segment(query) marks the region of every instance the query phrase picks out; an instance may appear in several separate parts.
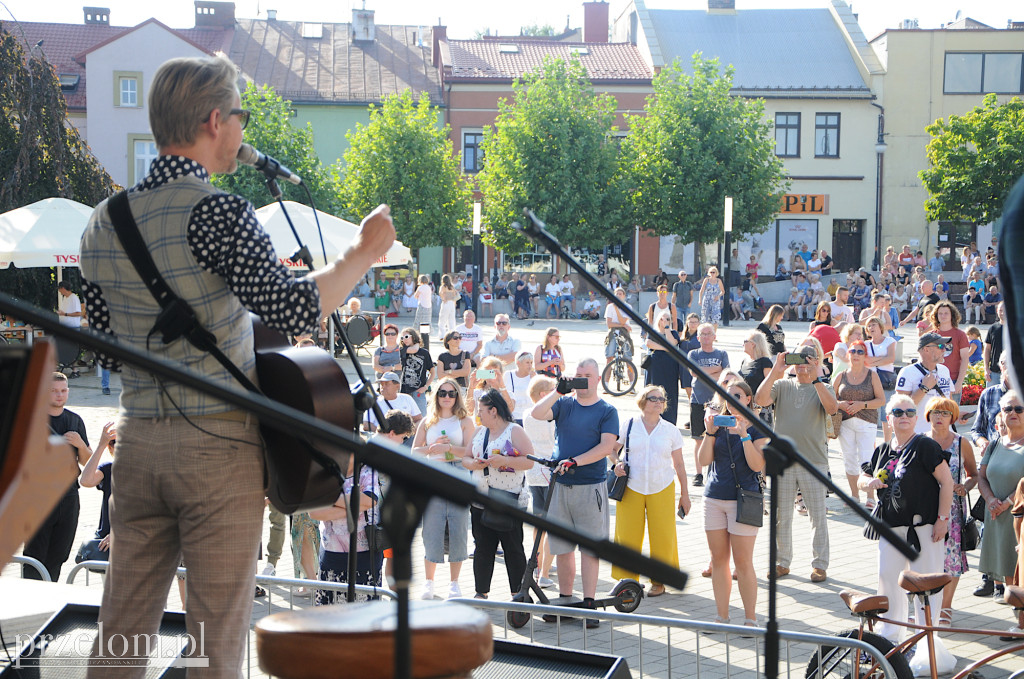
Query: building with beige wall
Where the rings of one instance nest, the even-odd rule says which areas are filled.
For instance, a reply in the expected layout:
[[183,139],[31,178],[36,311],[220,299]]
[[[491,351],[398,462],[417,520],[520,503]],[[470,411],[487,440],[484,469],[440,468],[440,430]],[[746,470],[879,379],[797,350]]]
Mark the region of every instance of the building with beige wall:
[[[931,138],[924,128],[939,119],[962,114],[981,104],[985,93],[997,92],[1002,103],[1024,92],[1024,30],[990,28],[966,18],[937,29],[889,29],[870,42],[886,72],[878,87],[879,100],[885,108],[884,128],[886,144],[882,202],[883,242],[898,246],[908,243],[925,251],[929,257],[936,246],[952,249],[975,240],[984,248],[991,236],[993,226],[938,224],[927,220],[924,204],[928,194],[917,174],[928,166],[926,147]],[[954,256],[946,263],[949,269],[960,270],[959,257]]]

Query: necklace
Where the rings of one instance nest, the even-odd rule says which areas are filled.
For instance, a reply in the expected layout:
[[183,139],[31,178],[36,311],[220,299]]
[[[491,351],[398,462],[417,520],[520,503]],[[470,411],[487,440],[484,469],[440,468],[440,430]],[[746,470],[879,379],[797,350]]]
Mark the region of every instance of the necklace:
[[[894,436],[891,444],[890,445],[894,452],[898,454],[901,453],[917,438],[918,434],[914,434],[911,438],[901,445],[899,443],[898,439]],[[894,443],[895,445],[891,445]]]

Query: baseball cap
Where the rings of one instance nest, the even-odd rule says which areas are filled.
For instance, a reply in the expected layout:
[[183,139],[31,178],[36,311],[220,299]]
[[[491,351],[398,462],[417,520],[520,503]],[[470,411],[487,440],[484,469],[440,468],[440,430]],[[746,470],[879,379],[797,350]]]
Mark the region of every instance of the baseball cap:
[[931,344],[942,344],[946,343],[946,338],[934,332],[929,332],[920,337],[918,344],[918,348],[919,350]]
[[397,373],[393,371],[389,371],[382,374],[380,378],[378,378],[378,382],[400,382],[400,379]]

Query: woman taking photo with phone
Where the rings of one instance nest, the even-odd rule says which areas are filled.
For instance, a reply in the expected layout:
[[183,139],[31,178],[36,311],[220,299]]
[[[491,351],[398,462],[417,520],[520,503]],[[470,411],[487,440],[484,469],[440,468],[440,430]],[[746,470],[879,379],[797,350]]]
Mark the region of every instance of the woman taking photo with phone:
[[479,425],[478,401],[486,391],[493,389],[499,393],[506,402],[510,410],[515,409],[515,400],[509,391],[505,382],[503,372],[504,366],[500,359],[490,356],[481,361],[478,368],[470,372],[467,392],[470,414],[475,417]]
[[[683,438],[678,428],[661,417],[667,401],[663,387],[650,385],[642,390],[636,401],[641,415],[621,422],[616,456],[612,461],[616,476],[629,476],[625,493],[616,510],[615,542],[640,552],[646,527],[652,558],[678,569],[676,522],[677,510],[682,517],[689,513],[691,507],[682,452]],[[613,564],[612,579],[641,578],[638,574]],[[664,584],[652,581],[647,597],[658,597],[666,592]],[[677,503],[674,482],[678,478],[681,490]]]
[[[738,521],[737,507],[740,490],[761,493],[758,474],[764,467],[764,437],[741,416],[730,414],[726,405],[716,396],[717,409],[708,408],[704,421],[706,433],[698,452],[700,465],[707,467],[707,479],[704,492],[704,525],[712,560],[712,583],[716,607],[716,623],[730,623],[729,606],[732,583],[730,557],[734,564],[737,582],[744,611],[744,625],[757,627],[756,612],[757,583],[753,562],[753,551],[759,527]],[[752,402],[752,392],[746,382],[736,381],[728,385],[729,394],[748,407]],[[759,520],[763,509],[758,508]]]

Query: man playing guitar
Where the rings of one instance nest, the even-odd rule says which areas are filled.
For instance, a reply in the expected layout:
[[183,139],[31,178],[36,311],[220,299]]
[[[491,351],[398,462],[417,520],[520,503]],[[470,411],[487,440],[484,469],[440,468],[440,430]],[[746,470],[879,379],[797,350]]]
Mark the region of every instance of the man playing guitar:
[[[263,462],[256,423],[244,412],[178,384],[162,382],[126,364],[120,403],[111,521],[117,539],[111,554],[100,617],[103,624],[102,652],[90,662],[89,676],[143,677],[146,657],[125,667],[121,656],[112,660],[108,640],[156,633],[167,591],[181,556],[188,570],[187,630],[198,639],[202,633],[210,668],[198,671],[205,677],[240,677],[250,616],[264,501]],[[382,205],[367,216],[354,243],[337,261],[302,278],[294,278],[281,263],[247,200],[215,189],[208,180],[211,173],[233,173],[249,112],[240,108],[237,67],[224,57],[172,59],[158,69],[149,88],[149,120],[160,154],[143,180],[128,191],[129,208],[157,268],[177,295],[190,304],[202,326],[216,336],[218,348],[255,380],[251,310],[267,325],[288,336],[311,332],[324,311],[337,308],[360,278],[392,244],[395,234],[387,206]],[[105,200],[97,207],[82,238],[81,259],[85,304],[91,326],[128,344],[182,364],[221,385],[241,389],[234,377],[209,355],[180,338],[168,344],[146,338],[160,311],[122,248]]]

